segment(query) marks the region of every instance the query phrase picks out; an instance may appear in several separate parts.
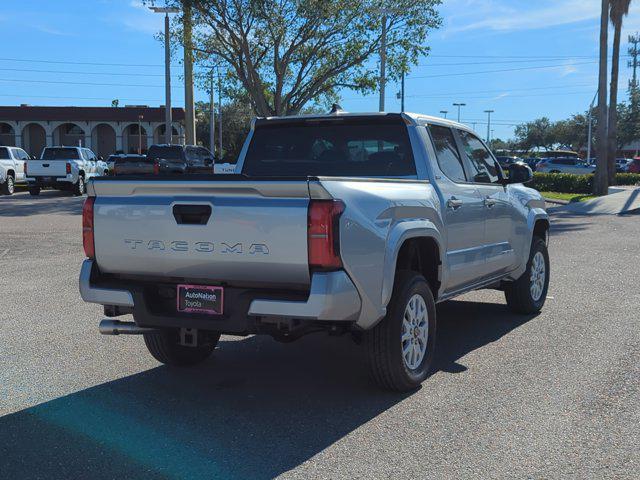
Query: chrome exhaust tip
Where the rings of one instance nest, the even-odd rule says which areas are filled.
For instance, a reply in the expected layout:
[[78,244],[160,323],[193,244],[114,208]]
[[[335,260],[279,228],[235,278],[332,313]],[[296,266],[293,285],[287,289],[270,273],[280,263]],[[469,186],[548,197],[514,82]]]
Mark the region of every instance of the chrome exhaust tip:
[[118,335],[122,334],[135,335],[154,332],[158,330],[151,328],[140,327],[132,322],[122,322],[117,320],[105,319],[100,321],[99,328],[100,334],[107,335]]

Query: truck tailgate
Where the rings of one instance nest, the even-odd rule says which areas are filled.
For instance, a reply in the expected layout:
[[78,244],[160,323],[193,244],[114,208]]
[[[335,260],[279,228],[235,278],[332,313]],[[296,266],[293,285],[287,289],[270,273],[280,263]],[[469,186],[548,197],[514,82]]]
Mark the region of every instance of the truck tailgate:
[[27,171],[29,177],[39,176],[50,177],[62,177],[66,176],[66,161],[62,160],[29,160],[27,163]]
[[307,247],[307,213],[310,192],[307,181],[264,181],[126,180],[105,179],[92,181],[88,194],[95,194],[94,219],[95,249],[98,266],[103,272],[167,278],[174,277],[232,284],[247,284],[267,281],[271,284],[307,286],[310,282]]

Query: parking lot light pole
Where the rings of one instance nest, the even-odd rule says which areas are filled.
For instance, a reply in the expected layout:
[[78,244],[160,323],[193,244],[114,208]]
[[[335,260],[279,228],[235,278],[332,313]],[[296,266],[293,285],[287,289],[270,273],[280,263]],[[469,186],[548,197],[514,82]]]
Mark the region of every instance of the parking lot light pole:
[[487,145],[490,141],[491,135],[491,113],[494,113],[494,110],[485,110],[484,113],[487,113],[488,117],[487,126],[487,141],[486,139]]
[[440,113],[443,114],[443,115],[445,119],[447,118],[448,110],[440,110],[439,114]]
[[461,107],[466,106],[466,103],[453,103],[453,106],[457,107],[457,122],[460,123],[460,119]]
[[151,6],[150,9],[156,13],[164,13],[165,15],[164,23],[165,57],[165,94],[166,98],[165,103],[165,140],[167,144],[172,144],[172,122],[171,99],[170,57],[170,32],[169,13],[178,13],[181,11],[177,8],[165,7],[157,7]]

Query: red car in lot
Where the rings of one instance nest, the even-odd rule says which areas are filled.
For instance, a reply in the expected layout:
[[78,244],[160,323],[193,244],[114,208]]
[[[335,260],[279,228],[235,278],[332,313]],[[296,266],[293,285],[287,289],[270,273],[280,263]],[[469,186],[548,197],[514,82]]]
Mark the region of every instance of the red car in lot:
[[627,173],[635,173],[640,174],[640,157],[636,158],[634,158],[628,165],[627,169]]

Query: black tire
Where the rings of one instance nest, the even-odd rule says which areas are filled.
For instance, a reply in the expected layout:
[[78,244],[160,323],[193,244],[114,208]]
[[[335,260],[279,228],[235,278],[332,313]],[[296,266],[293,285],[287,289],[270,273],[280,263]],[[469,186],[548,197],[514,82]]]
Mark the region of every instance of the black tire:
[[[525,272],[515,281],[510,283],[505,286],[505,296],[507,304],[512,311],[523,314],[531,314],[539,312],[545,303],[548,289],[550,273],[550,265],[547,246],[544,240],[540,237],[534,236],[532,242],[531,249]],[[544,260],[544,279],[541,283],[542,287],[539,298],[535,298],[532,283],[539,280],[539,273],[532,278],[532,269],[534,269],[534,259],[537,254],[541,254]]]
[[37,187],[29,187],[29,192],[31,196],[39,196],[40,194],[41,188],[36,186]]
[[5,182],[1,185],[1,193],[4,195],[11,195],[14,193],[15,187],[15,183],[14,179],[12,175],[8,175],[6,178]]
[[202,331],[198,332],[200,337],[198,346],[192,347],[184,346],[179,344],[179,329],[166,329],[158,332],[144,334],[144,339],[147,349],[155,359],[164,364],[172,366],[182,366],[182,367],[195,365],[204,361],[209,357],[217,345],[220,335],[207,332],[206,337]]
[[[385,318],[372,329],[366,332],[365,339],[369,367],[372,378],[381,388],[402,392],[410,391],[418,387],[430,374],[435,355],[436,333],[436,312],[434,299],[428,283],[422,275],[412,271],[401,271],[396,274],[393,294]],[[427,331],[426,351],[418,365],[412,369],[407,365],[403,353],[403,324],[406,310],[410,301],[415,295],[419,295],[423,299],[426,309],[428,330]],[[405,342],[419,341],[419,337],[414,336]],[[408,335],[414,335],[415,331]]]
[[85,180],[83,176],[79,174],[78,179],[78,180],[73,186],[73,194],[76,196],[80,196],[84,195],[85,191],[86,191]]

